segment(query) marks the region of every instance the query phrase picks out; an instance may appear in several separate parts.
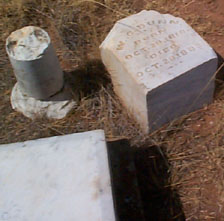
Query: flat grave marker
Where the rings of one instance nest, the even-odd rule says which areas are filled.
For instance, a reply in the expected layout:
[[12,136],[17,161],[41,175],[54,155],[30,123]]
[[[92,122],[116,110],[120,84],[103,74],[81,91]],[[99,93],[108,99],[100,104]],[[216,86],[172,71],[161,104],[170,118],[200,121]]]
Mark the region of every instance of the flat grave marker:
[[15,221],[61,221],[65,220],[86,221],[115,221],[115,215],[112,195],[111,184],[105,137],[102,130],[93,131],[68,135],[41,139],[12,144],[0,145],[0,193],[1,197],[0,204],[0,220]]

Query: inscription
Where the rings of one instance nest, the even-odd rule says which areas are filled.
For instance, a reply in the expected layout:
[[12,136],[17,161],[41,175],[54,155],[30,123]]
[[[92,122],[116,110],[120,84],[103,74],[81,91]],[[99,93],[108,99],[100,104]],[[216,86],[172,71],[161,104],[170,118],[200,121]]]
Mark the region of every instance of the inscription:
[[[161,76],[161,70],[167,70],[166,74],[169,76],[175,76],[174,68],[179,65],[181,65],[187,60],[187,56],[204,47],[196,41],[195,43],[190,43],[187,39],[192,37],[192,35],[197,35],[194,30],[184,24],[180,25],[183,20],[176,19],[170,20],[160,19],[158,20],[146,21],[136,25],[124,33],[126,38],[125,42],[121,41],[117,43],[116,49],[122,53],[121,56],[129,62],[138,63],[139,69],[136,73],[137,78],[140,80],[140,87],[144,89],[149,89],[147,85],[143,84],[146,79],[144,77],[149,76],[152,78],[158,77],[159,79]],[[172,28],[169,24],[177,25],[176,28]],[[186,39],[186,43],[181,39]],[[125,43],[127,39],[127,43]]]
[[140,49],[135,51],[131,54],[126,55],[125,58],[127,59],[131,59],[136,56],[142,55],[146,58],[152,59],[156,59],[160,57],[161,55],[166,54],[173,51],[174,50],[178,50],[179,48],[180,47],[175,44],[173,44],[169,46],[161,49],[154,53],[150,54],[150,49],[149,47],[145,47],[141,48]]
[[[175,43],[175,39],[181,37],[189,32],[195,32],[189,28],[185,29],[183,28],[172,33],[170,33],[163,27],[159,27],[159,29],[147,35],[142,35],[142,31],[146,31],[151,32],[147,29],[147,25],[167,24],[167,20],[158,20],[156,24],[156,21],[147,22],[144,24],[140,24],[136,25],[137,29],[131,30],[127,32],[127,36],[133,36],[131,35],[141,34],[139,39],[133,41],[134,47],[138,50],[132,50],[134,51],[123,56],[125,59],[130,61],[138,57],[142,59],[148,59],[151,63],[149,66],[145,67],[144,71],[137,72],[137,77],[142,78],[146,74],[152,76],[150,77],[155,77],[155,73],[159,71],[160,68],[167,67],[167,71],[171,69],[178,65],[184,63],[182,58],[186,56],[190,53],[196,52],[196,48],[201,48],[200,44],[191,45],[182,49],[182,48]],[[120,40],[117,46],[117,50],[125,50],[125,43]],[[172,24],[178,24],[180,21],[170,20],[169,23]],[[147,40],[152,42],[146,43]],[[154,48],[158,48],[157,52]],[[169,72],[169,76],[173,74]],[[165,36],[162,39],[161,36]]]
[[125,45],[126,44],[122,41],[121,40],[117,46],[116,50],[123,50]]
[[[156,76],[155,73],[162,67],[167,66],[168,71],[170,69],[171,69],[179,64],[183,63],[182,59],[181,61],[180,59],[188,55],[193,52],[195,52],[200,45],[198,46],[199,45],[194,46],[192,45],[178,51],[178,53],[167,55],[169,56],[165,58],[160,60],[160,62],[153,63],[150,65],[144,68],[144,71],[138,72],[136,73],[137,77],[141,78],[142,77],[146,74],[152,76],[150,77],[154,77]],[[169,75],[172,75],[170,72]]]
[[140,29],[144,29],[148,27],[147,26],[157,25],[164,24],[177,24],[180,22],[177,20],[168,20],[164,19],[162,20],[161,19],[157,20],[147,21],[143,24],[144,23],[136,25],[136,28]]
[[[147,29],[149,28],[148,25],[156,25],[152,23],[154,22],[152,21],[153,22],[148,22],[144,24],[139,24],[132,28],[134,29],[127,31],[127,33],[126,33],[128,37],[132,36],[136,34],[141,34],[145,32],[152,32],[146,39],[148,39],[149,37],[153,37],[152,38],[157,36],[163,33],[167,32],[166,28],[161,27],[157,27],[158,29],[158,30],[153,32],[153,30],[154,29]],[[180,33],[181,34],[185,33],[185,30],[180,30],[179,33],[177,32],[173,34],[172,34],[171,38],[175,37],[175,34],[177,37]],[[175,21],[171,20],[170,23],[171,24],[178,24],[179,22],[180,21]],[[188,31],[193,31],[190,29],[188,29]],[[159,23],[157,24],[161,24],[163,23]]]
[[[160,28],[159,30],[155,32],[150,34],[150,36],[144,38],[146,39],[144,40],[148,40],[151,35],[151,37],[155,37],[161,34],[166,32],[166,29],[164,28]],[[132,36],[137,33],[138,34],[142,34],[143,32],[142,31],[138,29],[133,29],[135,30],[129,31],[127,32],[127,36]],[[146,32],[150,31],[146,29],[147,30],[143,30],[144,32],[148,31]]]
[[[145,33],[143,36],[142,33],[140,33],[140,39],[136,40],[133,42],[135,47],[141,45],[141,44],[145,44],[147,40],[151,40],[153,39],[154,41],[148,44],[148,49],[151,48],[155,48],[164,44],[168,42],[172,42],[174,40],[179,37],[181,37],[191,30],[190,29],[184,30],[186,29],[182,29],[173,33],[169,34],[164,38],[162,39],[157,39],[162,35],[160,34],[165,33],[167,32],[165,28],[163,28],[146,36]],[[125,48],[125,43],[121,41],[119,41],[119,42],[117,45],[116,50],[124,50]],[[127,32],[127,35],[130,36],[135,33],[134,31],[131,31]],[[138,54],[138,52],[134,52],[137,54]],[[141,36],[142,35],[142,38]]]

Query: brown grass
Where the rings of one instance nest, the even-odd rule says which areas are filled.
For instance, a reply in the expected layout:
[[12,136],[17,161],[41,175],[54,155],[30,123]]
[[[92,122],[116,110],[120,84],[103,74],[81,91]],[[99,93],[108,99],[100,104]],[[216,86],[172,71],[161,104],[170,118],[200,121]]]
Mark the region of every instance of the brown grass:
[[[9,143],[39,138],[104,128],[108,141],[120,138],[128,138],[136,146],[156,144],[166,146],[165,153],[170,163],[170,187],[179,191],[186,216],[190,220],[224,220],[224,211],[224,143],[223,136],[224,132],[223,89],[222,82],[215,100],[213,104],[172,123],[158,131],[148,136],[143,135],[138,126],[132,119],[123,107],[114,93],[108,74],[100,61],[99,51],[98,47],[113,25],[117,20],[138,11],[143,8],[137,1],[123,0],[114,1],[110,0],[38,0],[0,0],[0,97],[0,143]],[[64,119],[54,121],[43,119],[33,121],[12,110],[9,102],[11,90],[15,82],[15,78],[4,49],[5,40],[10,32],[28,25],[35,25],[44,28],[49,34],[55,47],[66,76],[70,80],[74,79],[74,75],[79,76],[73,84],[74,95],[79,95],[79,106],[75,109]],[[210,35],[215,33],[223,36],[224,28],[212,24],[206,16],[202,17],[195,13],[189,14],[184,11],[192,5],[195,1],[171,0],[145,1],[145,9],[157,10],[163,13],[170,13],[184,18],[189,23],[203,36],[208,40]],[[209,1],[203,0],[206,5]]]

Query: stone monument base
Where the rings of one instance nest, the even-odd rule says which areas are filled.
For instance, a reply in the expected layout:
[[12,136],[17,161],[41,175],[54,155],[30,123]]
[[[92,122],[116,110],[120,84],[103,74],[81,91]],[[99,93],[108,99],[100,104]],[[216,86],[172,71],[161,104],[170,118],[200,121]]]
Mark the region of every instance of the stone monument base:
[[76,101],[72,100],[67,87],[65,86],[63,90],[55,95],[46,100],[42,101],[26,95],[21,91],[18,83],[16,83],[12,91],[11,96],[11,104],[13,109],[19,112],[20,112],[27,117],[32,119],[46,117],[50,119],[60,119],[64,118],[73,107],[76,106]]

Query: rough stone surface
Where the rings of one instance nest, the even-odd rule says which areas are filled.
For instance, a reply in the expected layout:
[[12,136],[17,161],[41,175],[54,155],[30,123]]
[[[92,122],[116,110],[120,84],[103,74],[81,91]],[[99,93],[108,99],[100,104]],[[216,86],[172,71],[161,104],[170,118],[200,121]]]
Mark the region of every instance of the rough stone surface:
[[66,87],[60,92],[57,94],[51,97],[47,100],[42,101],[31,97],[26,95],[22,92],[21,91],[18,83],[16,83],[12,91],[11,96],[11,102],[12,108],[19,112],[20,112],[27,117],[32,119],[46,117],[50,119],[61,119],[65,117],[69,112],[70,110],[76,106],[76,102],[75,101],[71,99]]
[[28,61],[37,59],[41,57],[47,48],[50,43],[50,39],[47,33],[43,29],[36,27],[32,26],[28,26],[21,29],[12,32],[6,42],[7,50],[8,54],[13,58],[16,60]]
[[0,146],[0,175],[1,179],[0,186],[0,193],[1,197],[0,204],[0,220],[21,221],[66,221],[70,220],[79,221],[115,221],[114,211],[107,155],[105,138],[102,130],[88,132],[68,135],[48,138]]
[[215,52],[183,19],[167,14],[161,14],[155,11],[144,11],[128,17],[117,22],[108,35],[100,47],[103,62],[111,75],[115,91],[122,101],[139,123],[145,132],[153,131],[154,130],[178,117],[198,109],[211,102],[213,98],[214,86],[214,78],[212,78],[217,68],[217,57]]

